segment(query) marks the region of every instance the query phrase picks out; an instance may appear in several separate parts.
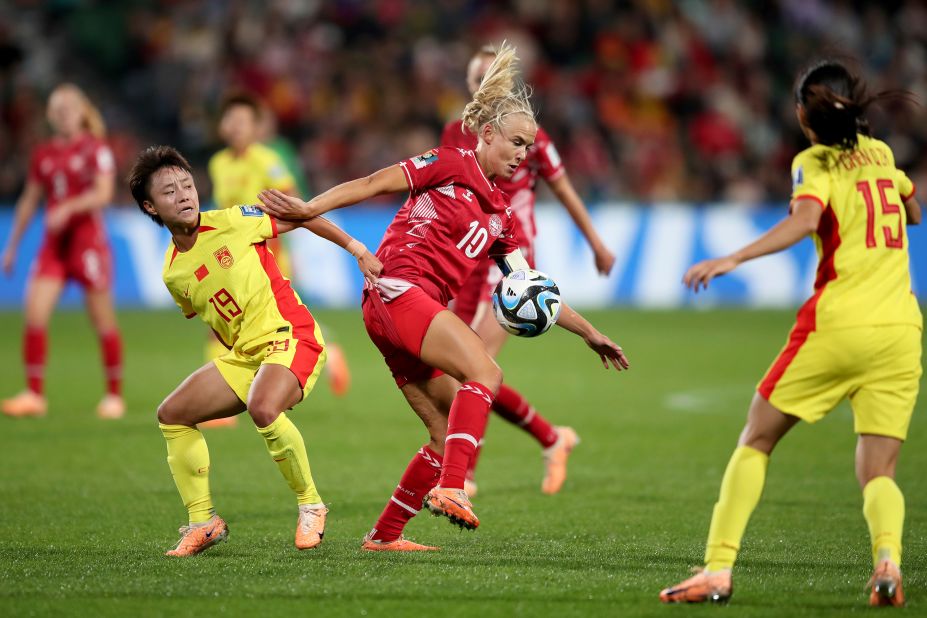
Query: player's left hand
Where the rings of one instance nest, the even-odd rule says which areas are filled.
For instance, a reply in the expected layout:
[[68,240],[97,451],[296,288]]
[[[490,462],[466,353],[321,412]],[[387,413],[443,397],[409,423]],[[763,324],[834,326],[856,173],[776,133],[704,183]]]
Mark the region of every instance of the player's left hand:
[[49,210],[46,216],[46,226],[49,233],[56,233],[62,230],[70,218],[71,215],[70,210],[63,205],[60,205],[56,208]]
[[266,213],[279,219],[288,220],[304,220],[310,218],[308,203],[297,197],[288,195],[276,189],[262,190],[258,195],[259,202],[258,207]]
[[629,362],[621,347],[599,332],[596,332],[585,339],[587,345],[594,351],[599,354],[605,368],[609,370],[609,362],[618,371],[629,369]]
[[719,258],[711,259],[702,261],[690,267],[683,278],[684,285],[697,293],[701,287],[701,289],[707,290],[709,282],[714,278],[727,273],[736,268],[739,263],[736,259],[730,256],[726,256]]
[[598,247],[594,248],[594,256],[596,268],[599,274],[603,276],[609,275],[614,265],[616,259],[613,253],[610,251],[603,245]]
[[371,251],[367,250],[357,258],[359,268],[366,279],[372,283],[376,283],[377,279],[382,271],[383,265],[377,257]]

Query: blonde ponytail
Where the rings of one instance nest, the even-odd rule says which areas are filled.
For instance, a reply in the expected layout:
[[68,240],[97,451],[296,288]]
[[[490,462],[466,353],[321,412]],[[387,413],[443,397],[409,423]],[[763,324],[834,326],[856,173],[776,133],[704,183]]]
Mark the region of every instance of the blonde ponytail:
[[106,127],[101,114],[97,107],[92,103],[81,88],[74,84],[66,82],[58,85],[52,93],[53,94],[58,91],[68,91],[77,96],[81,103],[83,110],[83,128],[97,138],[104,138],[106,135]]
[[[534,119],[534,112],[530,104],[530,90],[519,78],[518,61],[515,48],[504,41],[496,53],[495,58],[487,70],[471,102],[466,105],[462,115],[463,126],[476,135],[484,125],[490,124],[498,128],[506,116],[519,113],[523,113]],[[489,56],[494,51],[490,49],[484,48],[479,51]]]

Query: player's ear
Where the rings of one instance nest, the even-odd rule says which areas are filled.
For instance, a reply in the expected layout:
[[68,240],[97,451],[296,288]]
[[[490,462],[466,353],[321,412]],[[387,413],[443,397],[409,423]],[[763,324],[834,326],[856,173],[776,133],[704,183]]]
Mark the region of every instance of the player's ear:
[[496,133],[492,124],[490,123],[486,123],[481,127],[480,132],[480,136],[486,144],[490,144],[492,140]]
[[148,200],[142,202],[142,206],[149,215],[155,216],[159,216],[152,202]]

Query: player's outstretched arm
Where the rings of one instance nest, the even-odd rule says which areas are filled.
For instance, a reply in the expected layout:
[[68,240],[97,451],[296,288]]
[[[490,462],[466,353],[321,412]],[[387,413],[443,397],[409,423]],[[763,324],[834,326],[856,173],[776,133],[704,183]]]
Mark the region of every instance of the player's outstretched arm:
[[567,330],[582,337],[588,346],[599,355],[605,368],[608,369],[610,364],[617,370],[629,369],[629,362],[621,347],[600,332],[582,316],[565,303],[562,303],[561,312],[556,324]]
[[28,180],[15,208],[14,221],[2,255],[2,269],[7,276],[11,275],[15,262],[15,258],[21,238],[37,210],[42,193],[41,185],[32,180]]
[[595,229],[589,213],[584,203],[576,191],[567,174],[564,170],[561,175],[548,183],[553,193],[563,205],[585,238],[593,252],[597,271],[602,275],[608,275],[614,265],[615,256],[607,247]]
[[919,225],[922,220],[922,210],[918,200],[912,196],[904,201],[904,205],[907,217],[907,225]]
[[407,191],[408,185],[405,174],[398,164],[380,170],[369,176],[337,185],[307,202],[274,189],[262,191],[258,196],[260,202],[259,207],[267,213],[279,219],[290,220],[304,220],[321,215],[332,210],[352,205],[379,195]]
[[789,217],[781,221],[755,241],[727,256],[702,261],[692,266],[685,274],[683,280],[684,285],[697,293],[700,289],[707,289],[709,283],[713,278],[728,273],[743,262],[780,251],[795,244],[805,237],[817,230],[823,210],[819,202],[811,199],[799,199],[792,204],[792,210]]
[[382,270],[382,264],[376,256],[366,248],[364,244],[352,237],[331,221],[322,217],[316,217],[305,221],[300,222],[281,220],[277,220],[277,230],[278,234],[286,233],[298,228],[304,228],[316,235],[327,240],[351,253],[357,260],[358,266],[365,278],[374,283]]

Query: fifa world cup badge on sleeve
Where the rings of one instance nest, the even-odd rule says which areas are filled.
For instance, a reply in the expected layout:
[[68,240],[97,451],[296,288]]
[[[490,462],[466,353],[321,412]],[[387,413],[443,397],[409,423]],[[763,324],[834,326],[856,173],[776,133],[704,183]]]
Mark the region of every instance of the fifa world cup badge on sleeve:
[[228,270],[234,263],[234,259],[228,247],[224,245],[214,252],[214,256],[221,267]]
[[416,169],[421,169],[436,162],[438,159],[438,154],[436,149],[432,149],[424,153],[411,159]]
[[257,206],[249,205],[242,205],[239,207],[243,216],[260,217],[264,216],[264,212],[260,210]]

